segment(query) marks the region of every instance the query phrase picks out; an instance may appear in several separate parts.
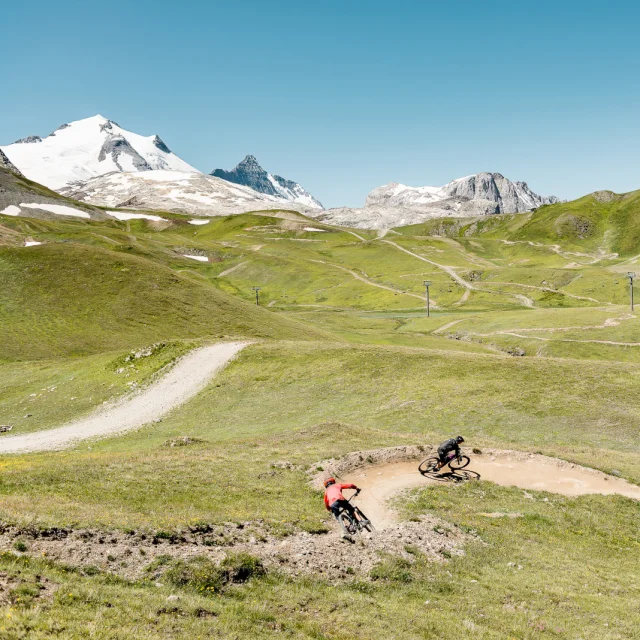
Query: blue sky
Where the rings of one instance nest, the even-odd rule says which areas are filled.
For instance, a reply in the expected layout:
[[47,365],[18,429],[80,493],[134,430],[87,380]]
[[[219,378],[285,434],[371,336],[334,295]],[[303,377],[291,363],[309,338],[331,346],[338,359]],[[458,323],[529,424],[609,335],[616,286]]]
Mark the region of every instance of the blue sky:
[[32,0],[3,6],[0,81],[0,144],[31,134],[45,135],[62,123],[100,113],[141,134],[158,133],[179,156],[203,171],[232,167],[248,153],[254,154],[266,169],[300,182],[327,206],[361,205],[369,189],[394,180],[412,185],[438,185],[478,171],[498,171],[514,180],[526,180],[535,191],[571,199],[603,187],[622,192],[640,188],[640,39],[640,2],[617,1],[456,2],[302,1],[155,0],[115,1]]

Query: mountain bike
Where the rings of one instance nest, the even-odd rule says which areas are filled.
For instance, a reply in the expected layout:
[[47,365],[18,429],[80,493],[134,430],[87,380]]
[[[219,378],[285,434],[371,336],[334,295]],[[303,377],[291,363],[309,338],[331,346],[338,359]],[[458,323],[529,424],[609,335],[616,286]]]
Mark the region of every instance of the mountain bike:
[[[352,505],[353,509],[353,516],[347,510],[343,508],[339,511],[337,519],[345,535],[354,535],[360,531],[367,531],[371,532],[375,529],[371,522],[357,505]],[[347,501],[351,504],[351,501],[361,492],[358,489]]]
[[440,474],[448,466],[452,472],[455,472],[465,468],[470,464],[470,458],[465,455],[460,455],[456,456],[455,452],[450,452],[444,465],[439,470],[437,466],[440,461],[439,457],[435,456],[422,461],[418,468],[420,473],[426,476],[431,475],[435,476]]

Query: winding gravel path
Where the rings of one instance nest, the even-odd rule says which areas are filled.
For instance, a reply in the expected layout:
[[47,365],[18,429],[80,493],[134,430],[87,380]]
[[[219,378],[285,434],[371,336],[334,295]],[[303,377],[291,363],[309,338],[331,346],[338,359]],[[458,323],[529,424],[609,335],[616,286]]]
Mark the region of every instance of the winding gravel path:
[[88,416],[59,427],[27,434],[3,437],[0,441],[0,454],[65,449],[83,440],[118,434],[133,430],[162,417],[200,392],[219,371],[239,352],[250,343],[246,342],[229,342],[196,349],[180,359],[167,374],[138,394],[105,406]]
[[[471,454],[471,463],[467,469],[478,479],[487,480],[503,486],[511,486],[539,491],[545,491],[573,497],[590,494],[621,495],[640,501],[640,487],[618,477],[607,475],[599,471],[562,460],[540,455],[513,451],[494,451],[483,455]],[[362,467],[345,474],[341,481],[355,484],[364,490],[359,498],[359,505],[379,530],[386,528],[397,522],[397,515],[393,509],[393,498],[406,489],[433,486],[443,483],[429,477],[423,477],[418,471],[418,460],[409,461],[404,460]],[[491,517],[509,514],[485,514]],[[525,492],[525,498],[535,499]]]

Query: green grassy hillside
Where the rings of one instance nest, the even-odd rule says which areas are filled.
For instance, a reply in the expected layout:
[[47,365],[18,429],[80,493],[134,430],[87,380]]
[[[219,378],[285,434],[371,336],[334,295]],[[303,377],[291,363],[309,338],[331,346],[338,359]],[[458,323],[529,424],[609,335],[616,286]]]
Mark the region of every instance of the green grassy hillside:
[[395,229],[403,235],[429,235],[434,233],[455,236],[477,236],[517,242],[537,243],[543,245],[560,244],[564,250],[583,251],[604,255],[614,253],[622,257],[636,255],[640,249],[640,190],[618,195],[609,191],[600,191],[573,201],[543,206],[531,214],[508,214],[488,217],[471,222],[461,219],[433,220],[423,224]]
[[313,328],[298,324],[230,296],[211,286],[141,257],[74,243],[0,249],[0,346],[3,360],[51,358],[133,348],[161,340],[184,338],[238,336],[282,338],[319,337]]
[[[484,544],[467,544],[464,556],[446,556],[434,564],[408,544],[402,556],[383,554],[372,572],[337,581],[316,574],[284,576],[276,569],[220,591],[203,590],[206,574],[187,570],[172,580],[177,555],[204,552],[178,541],[215,526],[262,535],[309,535],[310,544],[332,525],[318,493],[310,487],[305,470],[323,459],[363,449],[439,441],[460,431],[474,448],[490,446],[542,452],[640,481],[639,419],[640,321],[629,309],[626,270],[633,270],[640,245],[635,229],[638,193],[621,196],[602,194],[520,215],[491,217],[478,221],[442,220],[380,233],[331,227],[287,212],[213,218],[194,226],[187,217],[162,212],[163,221],[0,216],[0,424],[13,424],[13,433],[24,434],[68,421],[141,384],[196,343],[233,337],[259,338],[195,398],[142,430],[58,452],[5,456],[0,459],[0,520],[23,527],[22,537],[0,555],[0,638],[117,638],[278,637],[319,639],[438,638],[453,634],[466,639],[632,638],[638,627],[637,597],[638,505],[630,499],[608,496],[567,497],[479,483],[442,486],[395,497],[395,505],[407,520],[430,514],[479,535]],[[84,538],[64,546],[64,563],[33,552],[37,540],[59,537],[80,526],[102,551],[95,565],[86,566]],[[114,534],[154,539],[166,555],[153,562],[125,543],[112,546]],[[121,366],[130,350],[160,342],[164,345],[123,372]],[[148,570],[140,580],[124,577],[129,563],[142,561]],[[426,318],[423,281],[431,281],[432,314]],[[190,446],[166,446],[183,435],[195,439]],[[223,553],[230,541],[225,537],[211,543]],[[255,306],[253,286],[261,286],[261,308]]]

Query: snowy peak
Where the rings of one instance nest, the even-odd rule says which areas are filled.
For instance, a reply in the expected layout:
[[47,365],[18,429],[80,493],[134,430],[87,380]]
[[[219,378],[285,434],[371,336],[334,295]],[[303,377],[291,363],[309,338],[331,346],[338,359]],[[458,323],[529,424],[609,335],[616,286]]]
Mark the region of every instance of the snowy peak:
[[323,210],[322,204],[309,193],[298,183],[269,173],[261,167],[254,155],[247,155],[235,168],[229,171],[218,169],[214,170],[210,175],[220,178],[229,182],[246,186],[258,192],[300,204],[313,209]]
[[196,169],[176,156],[158,136],[144,136],[125,130],[115,122],[100,115],[64,124],[46,137],[30,136],[14,143],[0,148],[12,163],[27,177],[53,189],[60,189],[70,184],[112,172],[162,170],[168,170],[199,173]]

